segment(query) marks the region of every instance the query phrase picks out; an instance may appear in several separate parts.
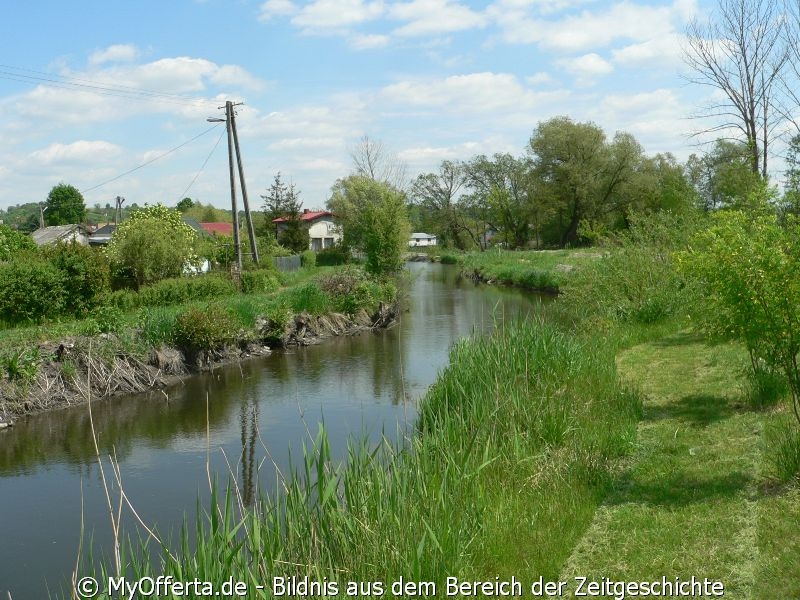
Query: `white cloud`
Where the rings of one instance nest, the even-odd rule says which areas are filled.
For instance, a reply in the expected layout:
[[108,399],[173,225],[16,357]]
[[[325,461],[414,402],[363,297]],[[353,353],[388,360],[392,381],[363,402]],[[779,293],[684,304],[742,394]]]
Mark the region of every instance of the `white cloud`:
[[268,0],[261,5],[258,19],[263,22],[266,22],[275,17],[286,16],[291,16],[297,12],[297,7],[289,0]]
[[411,36],[432,35],[483,27],[487,24],[487,18],[484,14],[477,12],[466,6],[450,0],[413,0],[409,2],[392,4],[389,10],[389,16],[397,20],[408,21],[408,23],[398,28],[395,33],[401,36]]
[[95,51],[89,58],[89,64],[94,65],[99,65],[110,62],[131,62],[135,60],[139,57],[139,50],[135,45],[129,44],[116,44],[108,47],[102,50]]
[[121,153],[122,149],[117,145],[104,141],[96,141],[80,140],[69,144],[53,143],[43,149],[35,151],[30,154],[31,159],[43,165],[50,165],[62,163],[74,163],[84,161],[88,159],[104,159]]
[[682,60],[682,49],[684,41],[684,35],[675,33],[651,39],[644,42],[630,45],[612,51],[612,56],[615,63],[628,67],[667,66],[678,66]]
[[597,77],[611,73],[614,67],[611,64],[596,53],[590,53],[575,58],[558,60],[557,64],[576,77],[576,82],[580,85],[587,85],[594,81]]
[[351,47],[358,50],[365,50],[386,47],[390,41],[390,37],[386,35],[374,34],[368,34],[364,35],[356,34],[358,35],[351,36],[349,40]]
[[401,105],[437,108],[447,107],[448,112],[483,113],[506,110],[513,111],[525,111],[564,93],[558,90],[547,92],[534,92],[524,87],[513,74],[482,72],[448,77],[436,80],[403,81],[384,87],[380,93],[383,97]]
[[377,19],[384,14],[385,9],[382,1],[366,2],[362,0],[317,0],[304,6],[292,19],[292,23],[311,33],[318,33],[337,32],[352,26]]

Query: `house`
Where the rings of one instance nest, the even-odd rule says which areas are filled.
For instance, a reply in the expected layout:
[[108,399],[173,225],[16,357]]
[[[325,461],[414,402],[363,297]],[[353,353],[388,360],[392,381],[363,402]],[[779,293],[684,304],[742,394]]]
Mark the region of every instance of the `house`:
[[31,233],[32,240],[39,246],[54,245],[58,243],[66,243],[75,242],[81,245],[88,245],[89,241],[89,237],[88,230],[82,225],[74,224],[68,225],[59,225],[40,228]]
[[[308,228],[310,241],[309,246],[310,250],[318,251],[333,247],[336,243],[340,242],[342,237],[341,229],[335,221],[335,215],[328,211],[312,211],[305,208],[300,216],[301,223]],[[285,229],[290,218],[286,217],[280,217],[271,221],[276,224],[278,238]]]
[[432,246],[437,246],[437,239],[435,235],[424,233],[412,233],[411,237],[408,243],[409,247]]
[[213,236],[222,235],[232,237],[233,235],[233,224],[228,222],[201,222],[200,225],[207,233]]
[[104,246],[108,244],[117,226],[111,222],[98,228],[89,235],[89,244],[92,246]]

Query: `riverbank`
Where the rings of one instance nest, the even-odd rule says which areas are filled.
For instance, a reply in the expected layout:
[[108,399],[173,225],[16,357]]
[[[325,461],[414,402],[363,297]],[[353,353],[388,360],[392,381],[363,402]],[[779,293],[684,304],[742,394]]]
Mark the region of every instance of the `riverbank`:
[[51,340],[46,328],[37,330],[36,336],[21,334],[3,342],[2,366],[6,376],[0,383],[0,420],[7,425],[23,415],[71,406],[120,394],[141,392],[176,385],[185,376],[232,362],[268,354],[271,348],[315,344],[328,337],[354,334],[365,330],[390,327],[400,315],[395,285],[374,282],[355,269],[327,270],[316,277],[267,294],[241,294],[179,305],[142,308],[126,318],[116,318],[116,326],[90,336],[78,333],[98,326],[94,318],[90,327],[79,323],[68,328],[73,335],[63,335],[64,326],[56,326],[50,334],[63,334]]

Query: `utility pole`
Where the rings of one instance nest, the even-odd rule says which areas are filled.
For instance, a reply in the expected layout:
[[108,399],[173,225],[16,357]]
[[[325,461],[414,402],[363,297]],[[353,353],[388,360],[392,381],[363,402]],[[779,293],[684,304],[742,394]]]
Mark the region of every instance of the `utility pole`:
[[235,118],[235,113],[231,107],[230,114],[230,127],[233,132],[233,137],[238,166],[240,185],[242,190],[243,204],[248,229],[248,233],[254,264],[259,265],[259,258],[253,224],[249,207],[247,192],[241,155]]
[[226,119],[214,118],[207,118],[208,122],[226,122],[228,146],[229,172],[235,254],[235,262],[238,274],[242,272],[242,257],[238,209],[236,197],[234,163],[233,153],[235,148],[246,219],[248,226],[248,233],[254,262],[258,264],[259,260],[252,220],[248,202],[244,173],[235,121],[234,105],[233,101],[226,101],[225,105]]
[[122,205],[126,199],[120,196],[116,196],[115,213],[115,229],[118,224],[122,219]]
[[38,206],[39,208],[39,224],[40,228],[44,228],[45,227],[44,220],[44,213],[47,209],[47,208],[43,202],[39,202]]

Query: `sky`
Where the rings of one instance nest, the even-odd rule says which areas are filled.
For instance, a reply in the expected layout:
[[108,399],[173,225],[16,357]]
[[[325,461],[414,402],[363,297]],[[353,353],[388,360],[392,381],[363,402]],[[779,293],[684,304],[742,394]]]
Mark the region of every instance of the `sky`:
[[713,91],[687,82],[682,52],[683,31],[692,18],[707,19],[707,0],[498,0],[482,2],[451,0],[139,0],[135,2],[0,0],[3,11],[0,33],[0,208],[45,200],[51,188],[62,181],[80,189],[88,205],[112,203],[117,195],[139,204],[160,202],[173,206],[184,196],[220,207],[230,207],[225,127],[206,119],[225,115],[219,108],[227,100],[238,102],[237,122],[251,208],[261,208],[261,198],[277,172],[295,185],[306,208],[323,208],[335,180],[352,172],[351,152],[364,135],[377,141],[407,164],[409,176],[436,170],[441,161],[505,152],[521,156],[538,123],[559,115],[596,123],[611,136],[618,130],[632,133],[648,153],[671,152],[681,161],[699,149],[690,134],[699,124],[691,119]]

